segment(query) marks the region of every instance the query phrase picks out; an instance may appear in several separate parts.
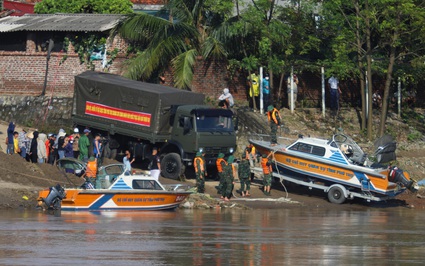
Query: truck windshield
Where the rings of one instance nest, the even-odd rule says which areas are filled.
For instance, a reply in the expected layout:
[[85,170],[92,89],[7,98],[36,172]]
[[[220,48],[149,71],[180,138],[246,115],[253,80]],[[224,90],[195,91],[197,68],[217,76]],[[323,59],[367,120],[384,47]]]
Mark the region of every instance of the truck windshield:
[[232,117],[224,116],[197,116],[196,119],[196,127],[198,132],[216,131],[221,132],[229,132],[234,130],[232,119]]

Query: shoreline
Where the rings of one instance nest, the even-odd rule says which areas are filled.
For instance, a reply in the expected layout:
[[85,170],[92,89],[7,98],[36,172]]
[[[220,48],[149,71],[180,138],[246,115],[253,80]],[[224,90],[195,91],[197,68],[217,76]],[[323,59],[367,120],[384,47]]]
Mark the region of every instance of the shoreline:
[[[394,199],[383,202],[373,202],[369,203],[363,200],[348,200],[343,204],[334,204],[329,202],[325,193],[319,190],[309,190],[305,187],[300,187],[293,184],[285,184],[288,194],[280,183],[274,183],[271,192],[271,196],[265,196],[260,189],[262,185],[262,181],[258,175],[251,186],[251,198],[243,198],[238,195],[236,191],[240,188],[240,183],[236,183],[233,192],[235,196],[228,202],[221,201],[214,187],[218,185],[218,181],[206,179],[205,185],[207,193],[213,201],[211,208],[219,206],[223,209],[230,209],[236,207],[240,208],[261,209],[277,209],[300,208],[332,210],[366,210],[370,208],[410,208],[416,210],[425,210],[425,201],[421,195],[425,195],[424,189],[414,194],[407,191],[401,194]],[[17,154],[11,155],[6,155],[5,150],[6,146],[5,141],[7,135],[6,131],[8,126],[5,122],[0,121],[0,201],[0,209],[28,209],[35,208],[37,204],[38,191],[52,186],[58,183],[64,184],[69,181],[73,184],[78,184],[83,182],[83,180],[73,175],[65,178],[61,172],[54,166],[47,164],[34,164],[27,162]],[[184,182],[164,178],[160,176],[160,182],[164,184],[184,183],[195,187],[195,179],[190,179]],[[20,131],[23,126],[16,125],[16,131]],[[109,162],[105,160],[105,164],[111,163],[116,161]],[[408,153],[404,152],[404,157],[407,157]],[[201,208],[206,209],[205,203]]]

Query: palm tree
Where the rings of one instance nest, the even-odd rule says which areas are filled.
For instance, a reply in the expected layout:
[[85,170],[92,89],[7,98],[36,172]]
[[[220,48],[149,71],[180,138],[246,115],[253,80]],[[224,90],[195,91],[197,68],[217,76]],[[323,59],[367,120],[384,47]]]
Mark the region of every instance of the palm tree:
[[179,88],[190,90],[193,76],[193,68],[196,62],[197,57],[199,56],[205,59],[216,58],[225,58],[226,52],[221,43],[209,35],[215,25],[220,24],[219,22],[223,17],[209,10],[209,5],[212,1],[202,0],[170,0],[164,7],[172,17],[168,20],[155,16],[144,13],[130,14],[116,28],[116,32],[126,39],[137,43],[143,47],[144,49],[129,61],[125,75],[132,79],[138,79],[147,80],[157,73],[165,69],[171,65],[174,75],[174,85]]

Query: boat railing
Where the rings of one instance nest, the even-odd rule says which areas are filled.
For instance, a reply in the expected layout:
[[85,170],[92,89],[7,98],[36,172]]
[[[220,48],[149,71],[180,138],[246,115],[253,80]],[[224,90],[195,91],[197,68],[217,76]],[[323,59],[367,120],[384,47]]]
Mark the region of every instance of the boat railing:
[[186,191],[190,189],[191,187],[190,185],[180,184],[166,184],[168,185],[163,185],[166,190],[169,191]]
[[[250,135],[249,139],[260,141],[265,141],[270,142],[271,140],[271,135],[265,134],[253,133],[255,134]],[[289,145],[290,144],[297,140],[298,139],[279,136],[277,136],[279,144]]]

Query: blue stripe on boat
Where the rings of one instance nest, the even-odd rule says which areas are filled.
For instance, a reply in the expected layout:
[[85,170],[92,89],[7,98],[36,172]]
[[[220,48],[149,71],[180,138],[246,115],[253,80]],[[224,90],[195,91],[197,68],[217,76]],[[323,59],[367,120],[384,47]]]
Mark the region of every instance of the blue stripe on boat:
[[96,201],[93,205],[88,208],[89,209],[93,210],[94,209],[98,209],[109,200],[116,194],[110,193],[112,194],[105,194]]
[[327,159],[333,162],[336,162],[341,164],[348,165],[348,164],[344,158],[343,158],[342,154],[338,152],[335,152]]
[[122,179],[121,179],[117,181],[111,189],[115,189],[128,190],[133,189],[127,185]]

